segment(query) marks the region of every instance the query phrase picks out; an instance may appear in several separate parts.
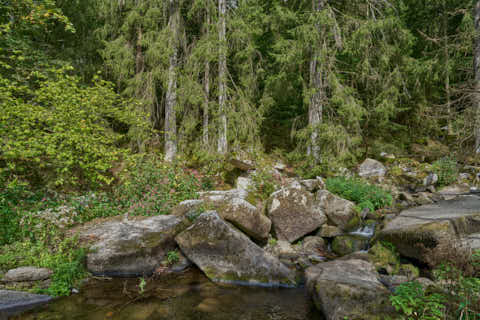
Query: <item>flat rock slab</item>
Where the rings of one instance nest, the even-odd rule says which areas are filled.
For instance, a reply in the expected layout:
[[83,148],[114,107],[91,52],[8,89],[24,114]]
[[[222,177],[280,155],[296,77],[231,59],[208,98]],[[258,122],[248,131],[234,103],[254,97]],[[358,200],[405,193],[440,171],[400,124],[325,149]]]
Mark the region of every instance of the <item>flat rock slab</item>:
[[93,275],[127,277],[149,275],[159,266],[166,257],[167,253],[175,248],[174,237],[190,224],[187,219],[166,215],[168,216],[142,217],[135,217],[125,221],[115,218],[96,224],[84,226],[79,233],[81,240],[91,244],[90,251],[87,255],[87,268]]
[[184,254],[200,268],[212,281],[245,285],[274,286],[291,286],[295,285],[293,273],[276,258],[251,241],[248,237],[223,220],[214,210],[202,214],[198,217],[193,225],[178,235],[175,239]]
[[39,306],[47,303],[52,300],[52,297],[45,295],[40,295],[17,291],[4,290],[0,290],[0,319],[7,319],[8,317]]
[[435,254],[436,250],[445,250],[446,246],[457,248],[461,247],[466,244],[472,247],[478,246],[479,239],[475,234],[480,234],[480,198],[475,196],[463,196],[453,200],[445,201],[410,209],[402,212],[399,216],[387,222],[384,228],[378,235],[379,239],[389,241],[393,243],[401,254],[413,258],[418,259],[424,262],[428,262],[427,254]]

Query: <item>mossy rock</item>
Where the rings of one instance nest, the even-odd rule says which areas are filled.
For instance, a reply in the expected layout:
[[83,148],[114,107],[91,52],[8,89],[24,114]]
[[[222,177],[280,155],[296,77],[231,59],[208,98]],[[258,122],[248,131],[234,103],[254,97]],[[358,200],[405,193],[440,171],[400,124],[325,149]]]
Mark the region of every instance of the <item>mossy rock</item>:
[[370,248],[368,253],[370,257],[370,260],[374,265],[377,270],[378,271],[382,269],[388,273],[392,275],[398,274],[400,267],[400,261],[397,253],[383,245],[382,243],[378,242]]
[[343,256],[361,250],[365,250],[368,246],[369,239],[361,236],[355,235],[344,235],[335,237],[332,243],[332,251],[338,255]]

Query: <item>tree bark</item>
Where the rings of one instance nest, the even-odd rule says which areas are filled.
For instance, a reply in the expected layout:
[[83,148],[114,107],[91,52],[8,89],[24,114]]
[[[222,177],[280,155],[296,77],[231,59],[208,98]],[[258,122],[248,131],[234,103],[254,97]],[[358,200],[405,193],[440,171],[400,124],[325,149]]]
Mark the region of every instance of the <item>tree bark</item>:
[[[209,107],[210,85],[210,64],[208,60],[210,55],[209,49],[207,52],[207,60],[205,65],[204,82],[204,95],[205,95],[204,99],[203,122],[203,143],[205,147],[209,147]],[[207,37],[209,36],[210,18],[210,11],[209,4],[207,4],[206,13],[206,22],[205,33]]]
[[226,0],[219,0],[219,48],[219,121],[218,152],[221,154],[225,154],[228,148],[227,141],[227,127],[226,104],[227,96],[226,92],[227,88],[226,84],[227,74],[227,67],[226,56],[227,52],[226,33]]
[[447,103],[446,108],[447,106],[447,129],[448,135],[452,135],[452,129],[451,122],[452,118],[451,113],[452,115],[451,108],[451,93],[450,82],[449,65],[450,61],[449,56],[449,50],[448,43],[449,45],[448,32],[448,20],[446,0],[444,0],[444,12],[445,12],[443,21],[444,41],[444,56],[445,62],[444,60],[445,70],[445,90]]
[[476,3],[474,15],[475,19],[475,35],[474,62],[475,82],[474,105],[476,115],[475,116],[475,153],[480,154],[480,0],[478,0]]
[[179,21],[177,0],[169,0],[170,8],[169,28],[171,33],[170,44],[172,52],[170,57],[168,75],[168,83],[166,95],[165,112],[165,161],[171,161],[175,158],[177,150],[176,113],[175,109],[177,102],[177,76],[176,72],[178,51],[178,47],[177,43],[178,39],[178,28]]
[[[319,41],[313,49],[313,54],[310,63],[310,87],[313,91],[310,98],[309,111],[309,125],[312,130],[310,137],[310,142],[307,148],[307,156],[313,156],[316,163],[320,162],[320,154],[321,150],[317,140],[318,138],[318,126],[322,121],[323,102],[324,94],[323,74],[322,67],[320,64],[320,54],[321,45]],[[324,9],[324,0],[312,0],[312,7],[314,11],[319,12]],[[320,31],[320,26],[316,26],[319,33]]]

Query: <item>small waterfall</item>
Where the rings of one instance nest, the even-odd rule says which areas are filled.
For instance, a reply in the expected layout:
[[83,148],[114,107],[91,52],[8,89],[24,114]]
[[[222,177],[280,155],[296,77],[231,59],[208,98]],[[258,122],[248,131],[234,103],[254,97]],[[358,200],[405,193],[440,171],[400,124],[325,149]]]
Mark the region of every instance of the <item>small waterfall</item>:
[[351,235],[355,235],[364,237],[370,239],[372,238],[375,232],[376,225],[375,223],[371,223],[371,224],[364,225],[355,230],[351,232],[348,233]]

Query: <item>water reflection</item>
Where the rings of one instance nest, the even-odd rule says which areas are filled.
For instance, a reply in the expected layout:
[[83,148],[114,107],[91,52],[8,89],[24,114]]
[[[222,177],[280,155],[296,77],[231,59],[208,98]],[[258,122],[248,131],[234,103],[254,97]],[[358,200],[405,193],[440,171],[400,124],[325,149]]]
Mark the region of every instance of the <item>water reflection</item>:
[[139,279],[119,279],[110,281],[90,280],[83,287],[80,294],[60,299],[41,309],[15,318],[20,320],[76,319],[103,320],[107,319],[160,320],[164,319],[173,320],[280,320],[322,320],[321,315],[316,311],[304,289],[274,289],[230,286],[213,284],[199,270],[192,270],[185,273],[167,276],[148,280],[143,293],[139,293]]

